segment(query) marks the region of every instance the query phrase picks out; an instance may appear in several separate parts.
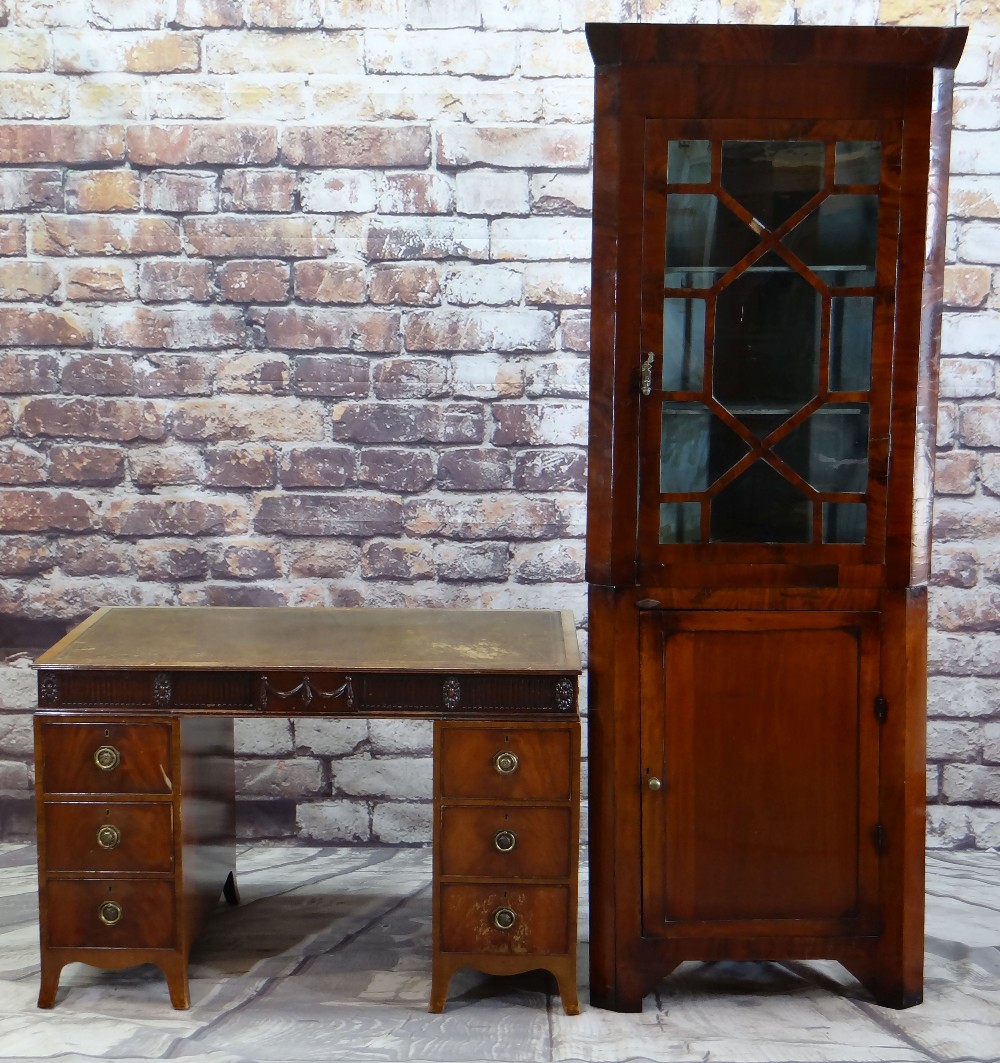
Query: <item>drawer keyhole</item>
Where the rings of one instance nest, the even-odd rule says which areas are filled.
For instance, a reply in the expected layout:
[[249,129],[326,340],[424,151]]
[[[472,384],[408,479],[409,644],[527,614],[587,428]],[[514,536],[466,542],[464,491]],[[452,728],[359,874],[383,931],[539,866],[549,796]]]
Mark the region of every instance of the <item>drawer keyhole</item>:
[[112,901],[105,901],[99,906],[98,913],[99,919],[104,925],[113,926],[119,922],[123,916],[123,909],[119,903]]
[[117,827],[111,824],[105,824],[97,829],[97,841],[99,846],[104,849],[108,850],[116,848],[121,843],[121,832]]
[[503,853],[508,853],[514,850],[516,845],[517,839],[516,834],[510,830],[504,829],[496,832],[494,836],[494,844],[496,849]]
[[494,926],[501,931],[510,931],[514,927],[517,918],[515,913],[512,909],[505,907],[499,907],[492,913],[492,921]]
[[514,773],[518,770],[519,762],[517,755],[512,752],[506,751],[501,751],[496,753],[493,759],[494,768],[500,775],[509,775]]
[[113,746],[109,745],[102,745],[94,752],[94,761],[98,768],[104,771],[112,771],[119,765],[121,758],[119,751]]

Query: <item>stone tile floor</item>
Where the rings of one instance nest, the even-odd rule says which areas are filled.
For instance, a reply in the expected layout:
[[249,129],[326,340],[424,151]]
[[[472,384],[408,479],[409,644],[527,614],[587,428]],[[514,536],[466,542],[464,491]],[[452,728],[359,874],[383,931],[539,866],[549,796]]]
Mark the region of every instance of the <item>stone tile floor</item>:
[[[456,975],[445,1014],[427,1015],[430,949],[430,853],[419,849],[319,849],[253,846],[239,855],[238,871],[243,902],[237,910],[220,906],[192,960],[190,1011],[172,1011],[161,974],[153,966],[108,973],[76,964],[65,969],[55,1009],[37,1010],[37,940],[34,852],[31,846],[1,845],[0,850],[0,1060],[181,1060],[190,1063],[270,1063],[274,1061],[552,1061],[728,1063],[842,1061],[941,1063],[1000,1060],[1000,853],[935,853],[929,854],[926,988],[924,1005],[900,1013],[867,1002],[860,987],[835,964],[686,964],[646,999],[641,1015],[621,1015],[586,1006],[579,1017],[565,1017],[546,974],[499,980],[468,971]],[[586,1002],[586,911],[581,916],[580,978]]]

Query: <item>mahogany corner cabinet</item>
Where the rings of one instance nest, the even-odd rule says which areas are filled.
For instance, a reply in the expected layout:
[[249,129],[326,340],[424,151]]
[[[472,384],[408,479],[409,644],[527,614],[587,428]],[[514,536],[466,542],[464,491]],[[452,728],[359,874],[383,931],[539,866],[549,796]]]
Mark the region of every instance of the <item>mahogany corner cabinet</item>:
[[922,1000],[926,609],[943,240],[953,70],[964,47],[965,29],[589,24],[586,31],[596,65],[592,354],[588,512],[591,999],[597,1006],[629,1012],[682,960],[839,960],[883,1006],[907,1007]]

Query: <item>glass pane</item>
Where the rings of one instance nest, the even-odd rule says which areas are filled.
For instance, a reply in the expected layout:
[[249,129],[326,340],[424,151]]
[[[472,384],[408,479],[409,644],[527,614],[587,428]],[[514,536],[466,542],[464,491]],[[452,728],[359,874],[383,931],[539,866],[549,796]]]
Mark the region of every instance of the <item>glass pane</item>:
[[749,446],[701,402],[667,402],[663,404],[661,426],[660,489],[662,493],[684,493],[704,491],[749,451]]
[[878,184],[880,179],[881,159],[881,143],[874,141],[860,141],[856,142],[837,142],[835,149],[835,184]]
[[664,298],[663,333],[662,387],[666,391],[698,391],[702,389],[703,381],[706,305],[703,299]]
[[677,284],[673,278],[678,272],[701,275],[705,282],[689,285],[695,287],[707,287],[748,253],[758,242],[757,236],[712,194],[685,194],[667,195],[665,277],[665,286],[670,287],[689,286]]
[[762,415],[797,408],[818,392],[822,302],[818,292],[797,273],[785,273],[743,274],[719,294],[716,312],[713,392],[716,398],[732,411],[756,409]]
[[863,492],[867,489],[868,466],[869,407],[868,403],[856,404],[831,404],[823,406],[787,437],[774,446],[774,452],[819,492]]
[[712,542],[767,542],[807,543],[811,541],[812,506],[809,500],[764,461],[758,461],[721,491],[711,502],[710,528]]
[[834,297],[831,303],[829,388],[833,391],[868,391],[871,381],[874,299],[870,297]]
[[708,183],[711,178],[711,142],[703,140],[681,140],[668,142],[668,161],[667,180],[671,183]]
[[833,283],[826,272],[832,269],[842,277],[836,283],[863,286],[874,285],[877,238],[878,196],[839,194],[827,198],[785,237],[784,244],[798,255],[807,266],[822,274],[827,283]]
[[865,542],[866,532],[867,506],[863,503],[824,503],[822,512],[823,520],[823,542],[828,543],[841,543],[860,544]]
[[722,168],[721,183],[752,215],[770,229],[775,229],[824,187],[824,143],[817,141],[729,141],[722,144]]
[[669,502],[660,504],[660,521],[659,542],[664,544],[700,542],[701,536],[700,532],[701,504],[697,502]]

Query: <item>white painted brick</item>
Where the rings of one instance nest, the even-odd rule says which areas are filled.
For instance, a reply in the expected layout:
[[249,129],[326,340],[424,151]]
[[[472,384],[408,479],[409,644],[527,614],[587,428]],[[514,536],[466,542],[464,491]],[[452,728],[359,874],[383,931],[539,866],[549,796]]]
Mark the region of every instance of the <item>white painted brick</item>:
[[995,808],[973,807],[968,810],[969,822],[974,836],[976,848],[995,850],[1000,844],[1000,809]]
[[525,80],[502,79],[494,81],[482,81],[476,78],[450,78],[450,84],[456,106],[450,107],[436,117],[438,121],[446,117],[452,120],[460,119],[475,125],[490,125],[538,123],[543,121],[545,97],[543,83]]
[[634,4],[629,0],[558,0],[561,13],[561,25],[564,30],[573,31],[582,31],[587,22],[627,22],[635,19]]
[[163,29],[175,18],[176,4],[174,0],[96,0],[91,0],[92,22],[97,28],[110,30],[147,29]]
[[378,197],[375,174],[368,170],[325,170],[303,174],[300,183],[300,192],[303,211],[321,213],[367,213],[376,210]]
[[389,845],[426,845],[431,843],[433,832],[433,805],[429,803],[414,803],[393,801],[375,805],[372,818],[372,836],[379,842]]
[[287,719],[277,718],[240,718],[235,719],[234,738],[237,755],[287,756],[294,752],[291,721]]
[[396,32],[370,31],[365,34],[365,67],[369,73],[410,74],[471,74],[481,77],[501,77],[510,75],[515,70],[517,59],[517,36],[513,34],[483,33],[465,29],[445,29],[431,32],[423,31]]
[[955,79],[956,85],[984,85],[989,76],[991,51],[990,43],[991,37],[973,32],[967,42],[961,58],[955,72]]
[[300,717],[294,720],[295,743],[297,748],[308,750],[315,755],[340,757],[352,754],[367,740],[368,732],[366,721],[357,719],[341,719],[335,720]]
[[1000,125],[1000,94],[987,88],[971,87],[957,90],[955,95],[953,126],[957,129],[974,130],[991,130]]
[[995,175],[997,170],[997,160],[1000,155],[1000,130],[982,131],[973,131],[956,129],[953,133],[951,151],[951,171],[956,174],[970,174]]
[[245,8],[247,25],[254,28],[315,29],[323,24],[323,0],[246,0]]
[[561,19],[560,4],[555,0],[545,3],[526,3],[522,0],[479,0],[478,5],[481,15],[483,27],[487,29],[510,30],[556,30],[560,28]]
[[814,25],[875,25],[879,20],[879,0],[799,0],[795,7],[796,21],[801,24]]
[[236,759],[236,789],[239,794],[246,797],[291,798],[320,793],[325,789],[322,767],[316,760],[299,757],[282,760],[256,759],[252,760]]
[[515,218],[495,220],[490,226],[490,241],[491,257],[498,260],[588,260],[591,252],[591,221],[587,218],[537,216],[524,219]]
[[589,361],[576,357],[565,357],[557,359],[534,360],[525,367],[525,394],[529,397],[537,398],[546,397],[565,397],[586,399],[589,391]]
[[990,221],[971,221],[962,225],[959,230],[958,254],[960,259],[967,262],[1000,265],[1000,222]]
[[492,265],[456,266],[445,273],[442,283],[442,291],[448,303],[464,306],[484,305],[491,306],[513,305],[520,302],[522,295],[522,276],[518,270],[506,266]]
[[975,313],[945,312],[942,316],[941,343],[942,355],[951,355],[991,356],[1000,353],[1000,311],[979,311]]
[[529,210],[529,176],[522,172],[514,172],[477,169],[459,172],[456,176],[456,211],[465,215],[486,215],[492,217],[510,214],[527,214]]
[[367,802],[361,801],[336,800],[298,804],[296,822],[298,834],[305,840],[313,840],[319,842],[367,842],[371,840],[369,807]]
[[410,799],[429,799],[432,795],[432,763],[430,758],[401,757],[387,758],[374,758],[367,755],[332,763],[332,775],[334,791],[352,797]]
[[524,32],[519,34],[520,52],[520,67],[522,75],[527,78],[589,78],[593,76],[594,65],[585,37],[581,34]]
[[930,716],[956,718],[989,718],[996,714],[1000,706],[1000,680],[969,678],[939,677],[933,676],[928,678],[928,712]]
[[429,753],[433,747],[433,722],[429,720],[385,719],[370,719],[368,723],[368,733],[372,752],[378,755]]
[[0,657],[0,710],[33,711],[37,702],[37,683],[36,674],[32,667],[32,657],[26,653],[12,653],[8,658]]
[[968,846],[973,840],[973,831],[970,819],[970,810],[963,807],[953,807],[946,805],[929,805],[927,811],[928,828],[927,833],[927,844],[929,848],[954,849]]
[[174,77],[167,81],[158,80],[147,82],[145,86],[150,116],[156,118],[179,119],[187,118],[198,119],[223,118],[227,112],[226,79],[198,76],[194,78]]
[[[980,397],[991,396],[996,393],[995,368],[994,361],[987,359],[957,358],[946,358],[941,361],[940,378],[940,395],[945,398]],[[997,353],[1000,353],[1000,338],[998,336]]]
[[27,28],[35,28],[39,26],[54,27],[83,27],[88,25],[90,16],[90,6],[78,0],[17,0],[16,12],[18,25]]
[[481,399],[520,397],[524,392],[524,372],[520,361],[487,354],[466,356],[459,355],[452,358],[453,380],[453,391],[456,397],[476,398]]
[[568,79],[562,78],[552,78],[535,82],[542,94],[542,112],[541,119],[545,124],[571,123],[589,126],[593,120],[594,99],[593,80],[592,76],[587,78]]
[[984,745],[984,737],[983,729],[979,721],[930,720],[928,726],[928,759],[932,761],[970,762],[979,758]]
[[533,174],[530,183],[530,195],[532,212],[554,214],[589,213],[592,201],[593,179],[589,173]]
[[391,173],[382,177],[377,202],[378,211],[385,214],[441,214],[451,212],[453,205],[453,184],[443,173]]
[[482,18],[479,12],[479,5],[468,0],[406,0],[406,22],[408,26],[417,29],[443,29],[463,27],[477,28],[482,26]]
[[360,73],[362,69],[362,48],[360,34],[334,34],[317,31],[281,34],[260,30],[250,31],[218,30],[204,36],[204,61],[207,74],[244,75],[249,69],[258,75],[268,72],[281,73],[326,74],[335,69],[342,75],[354,71]]
[[[641,0],[639,8],[639,20],[645,22],[673,22],[713,24],[726,21],[726,13],[719,0],[652,0]],[[768,22],[775,21],[768,11]]]
[[926,779],[925,794],[927,801],[932,801],[938,798],[940,791],[940,770],[938,765],[927,765],[925,772]]
[[567,125],[560,127],[513,126],[473,127],[467,125],[441,124],[437,136],[437,158],[439,165],[457,167],[483,165],[511,168],[585,168],[590,164],[592,137],[590,130]]

